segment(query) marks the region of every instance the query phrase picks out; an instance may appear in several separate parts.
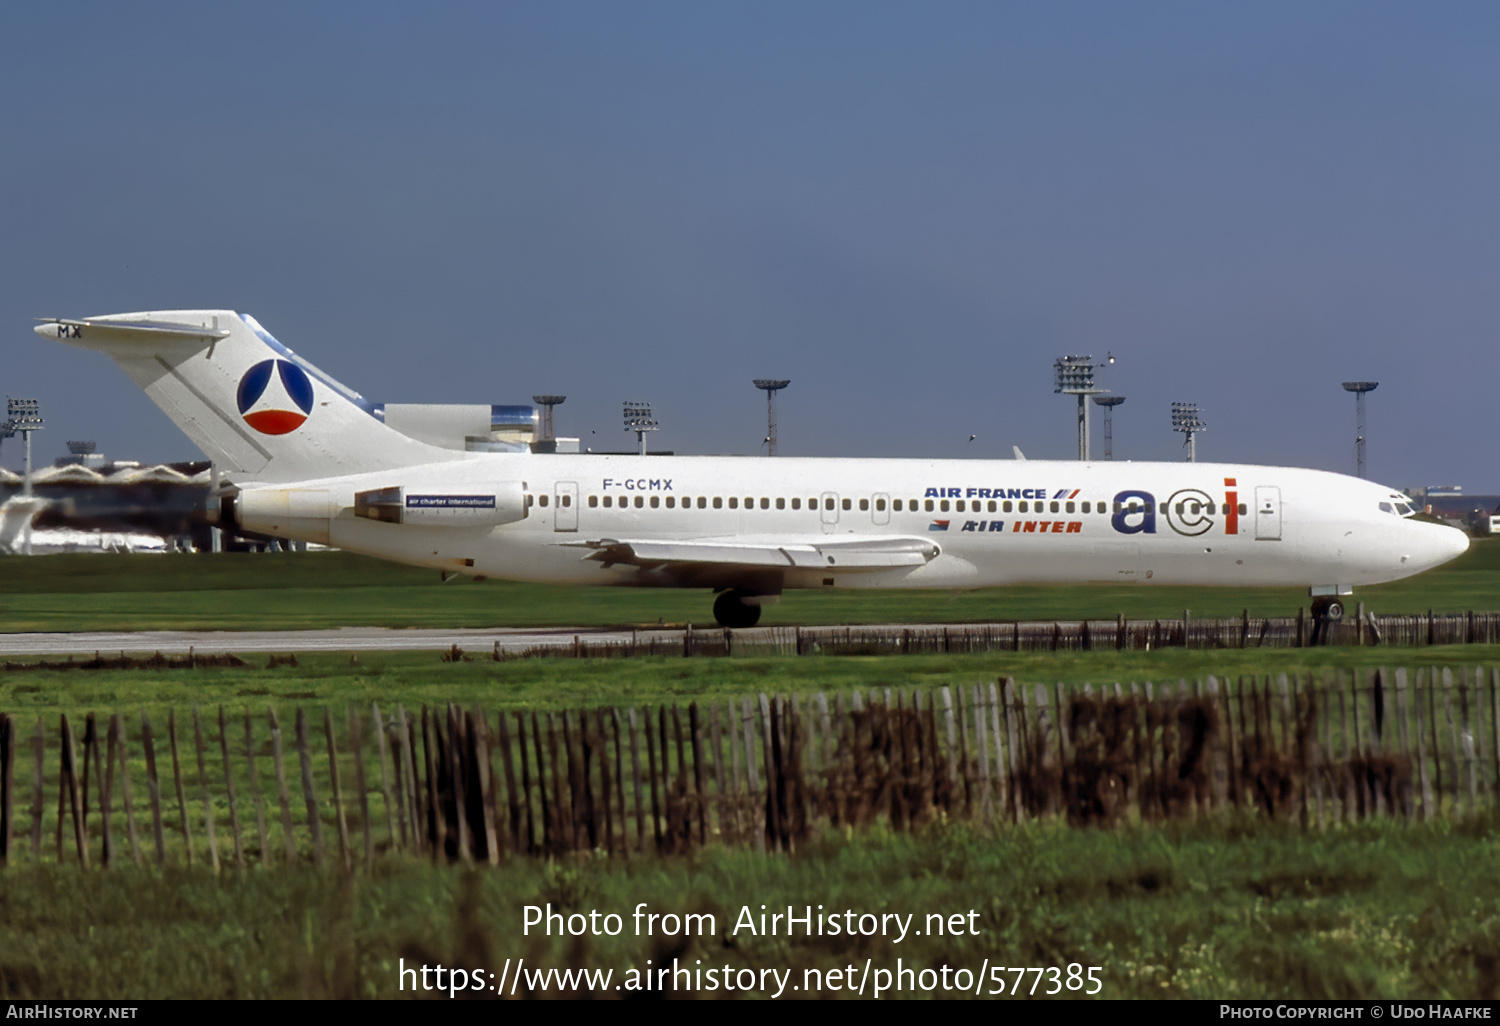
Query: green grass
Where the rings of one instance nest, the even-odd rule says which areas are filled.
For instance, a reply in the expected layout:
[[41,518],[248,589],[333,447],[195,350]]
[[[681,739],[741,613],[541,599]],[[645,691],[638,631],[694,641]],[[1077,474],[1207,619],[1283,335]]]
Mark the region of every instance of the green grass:
[[[535,968],[597,967],[622,975],[647,964],[789,970],[799,986],[805,970],[872,964],[873,969],[995,966],[1100,966],[1104,998],[1493,998],[1500,927],[1500,878],[1493,872],[1500,832],[1490,821],[1439,827],[1369,825],[1314,834],[1230,821],[1109,832],[1040,826],[991,833],[967,827],[934,828],[916,835],[830,835],[790,858],[714,848],[691,858],[629,862],[512,862],[499,871],[468,872],[399,861],[351,876],[303,868],[212,875],[202,870],[12,868],[0,896],[0,996],[11,998],[397,997],[399,960],[500,974],[508,958]],[[825,910],[926,915],[976,912],[977,936],[842,937],[758,936],[732,929],[743,905],[758,913],[763,903],[771,910],[823,905]],[[617,912],[626,926],[618,938],[523,936],[523,906],[549,904],[558,912]],[[715,915],[716,934],[692,939],[635,936],[629,915],[640,901],[651,911]]]
[[[711,623],[711,595],[705,590],[568,587],[460,579],[441,584],[438,574],[344,553],[305,554],[59,555],[0,561],[0,620],[5,631],[179,629],[326,628],[354,625],[405,627],[459,627]],[[1190,608],[1195,616],[1290,615],[1309,601],[1301,589],[1231,589],[1101,585],[1097,586],[1031,586],[963,591],[792,591],[765,612],[763,624],[836,624],[1094,618],[1173,618]],[[1479,538],[1461,559],[1415,578],[1362,590],[1355,596],[1380,613],[1500,609],[1500,541]]]
[[1007,673],[1026,683],[1174,682],[1213,674],[1223,678],[1280,672],[1325,674],[1336,669],[1492,665],[1500,661],[1500,646],[1470,645],[1414,649],[1350,648],[1267,650],[1186,650],[843,656],[595,659],[547,658],[493,662],[481,651],[472,662],[444,663],[437,653],[362,653],[354,666],[346,655],[318,654],[300,657],[300,667],[266,668],[263,656],[250,667],[186,670],[0,671],[0,710],[20,715],[152,710],[224,704],[235,711],[297,705],[332,706],[405,703],[408,709],[453,702],[469,707],[555,709],[741,697],[762,692],[787,694],[892,687],[906,688],[990,682]]

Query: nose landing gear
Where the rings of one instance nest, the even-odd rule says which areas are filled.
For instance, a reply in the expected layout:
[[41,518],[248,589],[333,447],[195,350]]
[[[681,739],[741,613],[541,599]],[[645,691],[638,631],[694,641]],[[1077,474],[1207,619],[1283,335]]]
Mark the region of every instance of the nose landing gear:
[[1314,647],[1327,642],[1328,626],[1342,621],[1345,611],[1344,605],[1338,597],[1330,596],[1313,598],[1311,605],[1313,628],[1310,644]]

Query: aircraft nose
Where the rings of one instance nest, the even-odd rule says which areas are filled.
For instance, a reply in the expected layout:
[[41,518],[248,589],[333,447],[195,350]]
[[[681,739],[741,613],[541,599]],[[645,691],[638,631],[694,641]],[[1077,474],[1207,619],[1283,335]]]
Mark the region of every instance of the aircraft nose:
[[1467,551],[1470,542],[1468,535],[1460,529],[1442,525],[1420,524],[1423,529],[1419,551],[1419,565],[1424,569],[1435,567],[1448,562]]
[[1455,528],[1445,527],[1443,541],[1445,552],[1444,560],[1452,559],[1466,552],[1470,545],[1470,538],[1464,531]]

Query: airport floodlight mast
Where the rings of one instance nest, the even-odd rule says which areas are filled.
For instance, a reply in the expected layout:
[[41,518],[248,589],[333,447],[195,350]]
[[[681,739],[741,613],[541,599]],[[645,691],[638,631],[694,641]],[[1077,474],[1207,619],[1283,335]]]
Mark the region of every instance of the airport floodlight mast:
[[1088,403],[1089,397],[1104,391],[1094,386],[1094,366],[1091,356],[1065,356],[1055,360],[1055,393],[1074,395],[1078,398],[1077,424],[1078,428],[1079,461],[1089,460],[1089,432]]
[[636,432],[640,448],[640,455],[647,456],[646,433],[660,428],[658,422],[652,418],[652,411],[649,403],[626,401],[623,405],[624,430]]
[[768,448],[768,456],[776,455],[777,427],[774,405],[774,398],[775,392],[786,387],[790,384],[790,379],[753,379],[753,383],[757,389],[764,390],[767,395],[768,427],[765,443]]
[[1362,479],[1366,477],[1366,427],[1364,399],[1366,393],[1372,391],[1378,386],[1378,382],[1368,381],[1342,382],[1344,389],[1355,394],[1356,404],[1356,439],[1355,443],[1357,476]]
[[1112,419],[1113,409],[1125,401],[1125,397],[1116,395],[1097,395],[1092,398],[1094,403],[1103,407],[1104,443],[1104,460],[1113,461],[1112,444]]
[[1187,462],[1195,462],[1195,434],[1206,429],[1206,424],[1202,421],[1197,403],[1172,402],[1171,406],[1172,412],[1172,430],[1186,434],[1185,445],[1187,452]]
[[553,409],[564,402],[566,397],[561,395],[533,395],[533,401],[543,407],[540,440],[544,441],[551,440],[555,437],[554,432]]
[[[29,498],[33,495],[32,475],[31,433],[43,428],[43,421],[39,413],[39,401],[34,399],[19,399],[7,397],[7,426],[13,433],[18,432],[23,435],[25,456],[23,495]],[[27,556],[31,556],[31,526],[28,518],[24,531],[23,553]]]

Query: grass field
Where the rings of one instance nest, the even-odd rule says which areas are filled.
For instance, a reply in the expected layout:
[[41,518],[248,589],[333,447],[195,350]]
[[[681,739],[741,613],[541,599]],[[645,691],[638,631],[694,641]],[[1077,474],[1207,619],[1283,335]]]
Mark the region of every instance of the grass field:
[[[463,872],[404,862],[352,877],[305,868],[213,876],[204,871],[15,869],[0,892],[0,995],[7,997],[397,997],[399,960],[502,974],[506,960],[524,958],[529,969],[594,967],[614,971],[604,994],[646,965],[791,971],[785,996],[801,995],[807,969],[888,970],[948,966],[978,974],[983,966],[1099,966],[1103,997],[1296,998],[1495,997],[1500,929],[1500,879],[1493,871],[1500,832],[1492,822],[1440,828],[1370,825],[1315,834],[1230,822],[1104,833],[1040,826],[994,834],[959,826],[912,835],[829,836],[811,850],[785,859],[717,848],[693,858],[621,864],[592,859],[573,864],[513,863],[496,872]],[[771,909],[914,913],[917,929],[929,914],[975,913],[977,936],[771,937],[733,931],[742,905],[758,915],[762,904]],[[551,903],[555,911],[618,913],[625,927],[617,938],[523,936],[523,906]],[[630,916],[639,901],[652,912],[714,914],[713,935],[693,939],[635,936]],[[723,992],[687,990],[677,997],[727,996]]]
[[1492,665],[1500,661],[1500,646],[1470,645],[1413,649],[1351,648],[1272,650],[1186,650],[956,654],[850,657],[843,656],[596,659],[547,658],[493,662],[480,652],[473,662],[445,663],[437,653],[364,653],[355,666],[343,655],[303,655],[297,667],[267,668],[264,661],[245,668],[180,670],[14,671],[0,673],[0,710],[19,715],[152,710],[224,704],[233,712],[304,704],[312,707],[404,703],[409,708],[457,703],[466,707],[555,709],[737,697],[763,692],[783,694],[988,683],[1008,674],[1025,683],[1174,682],[1213,674],[1223,678],[1279,672],[1324,674],[1337,669]]
[[[700,590],[584,588],[459,579],[441,584],[437,574],[344,553],[306,554],[58,555],[0,561],[0,620],[5,631],[180,629],[323,628],[354,625],[402,627],[456,627],[712,623],[710,593]],[[1173,618],[1190,608],[1195,616],[1290,615],[1309,601],[1301,589],[1226,589],[1102,585],[1058,587],[1033,586],[967,591],[793,591],[765,611],[763,624],[835,624],[1097,618]],[[1449,612],[1500,607],[1500,541],[1479,538],[1461,559],[1415,578],[1361,590],[1355,597],[1381,613]]]

